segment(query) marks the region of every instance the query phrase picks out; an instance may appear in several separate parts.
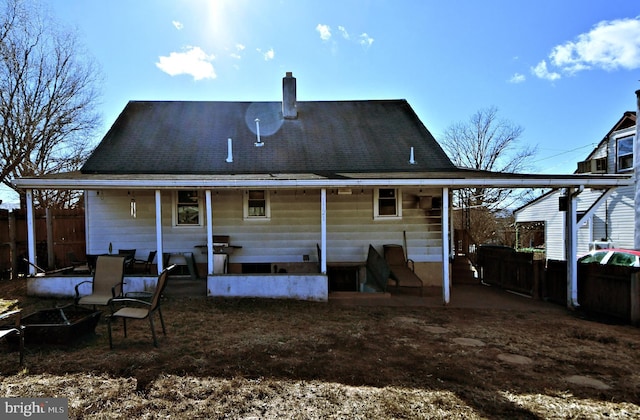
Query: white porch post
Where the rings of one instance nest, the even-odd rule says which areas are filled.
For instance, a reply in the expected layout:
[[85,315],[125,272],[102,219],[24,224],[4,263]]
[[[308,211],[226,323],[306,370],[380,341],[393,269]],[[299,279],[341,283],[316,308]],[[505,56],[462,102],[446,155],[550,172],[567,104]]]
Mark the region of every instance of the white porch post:
[[162,272],[164,269],[164,264],[162,232],[162,215],[161,190],[155,190],[155,202],[156,224],[157,261],[158,273]]
[[211,275],[214,273],[213,244],[213,235],[212,202],[212,194],[211,190],[205,190],[205,197],[207,213],[207,260],[208,274]]
[[326,249],[327,235],[327,192],[326,188],[322,188],[321,192],[321,251],[322,258],[321,259],[321,265],[320,270],[322,274],[327,274],[327,253]]
[[450,279],[449,258],[450,250],[449,227],[449,188],[445,186],[442,190],[442,228],[441,226],[442,234],[442,260],[443,264],[442,273],[442,278],[443,302],[446,306],[450,301]]
[[567,208],[565,214],[565,238],[566,248],[565,252],[567,263],[567,308],[575,308],[579,306],[578,300],[577,279],[577,235],[578,227],[576,222],[577,202],[575,189],[568,187],[566,196],[567,204]]
[[[35,218],[33,204],[33,194],[32,189],[27,189],[26,192],[27,221],[27,235],[28,257],[29,261],[33,264],[39,264],[36,260],[35,228]],[[29,265],[29,274],[33,275],[36,274],[36,270],[33,265]]]

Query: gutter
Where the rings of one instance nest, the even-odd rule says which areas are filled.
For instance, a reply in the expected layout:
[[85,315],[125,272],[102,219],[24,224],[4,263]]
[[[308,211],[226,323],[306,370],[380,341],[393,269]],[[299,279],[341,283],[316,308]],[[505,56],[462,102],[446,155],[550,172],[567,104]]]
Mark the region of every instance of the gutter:
[[109,178],[102,176],[98,179],[79,178],[75,179],[45,178],[21,178],[12,181],[13,187],[27,189],[129,189],[134,188],[149,189],[230,188],[255,188],[259,189],[296,188],[351,188],[387,186],[392,187],[410,186],[415,187],[443,187],[456,188],[479,187],[506,188],[609,188],[633,185],[633,175],[597,176],[553,176],[545,177],[521,175],[517,177],[457,178],[410,178],[334,179],[273,179],[252,177],[239,179],[202,177],[166,176],[161,179],[137,179],[118,177]]

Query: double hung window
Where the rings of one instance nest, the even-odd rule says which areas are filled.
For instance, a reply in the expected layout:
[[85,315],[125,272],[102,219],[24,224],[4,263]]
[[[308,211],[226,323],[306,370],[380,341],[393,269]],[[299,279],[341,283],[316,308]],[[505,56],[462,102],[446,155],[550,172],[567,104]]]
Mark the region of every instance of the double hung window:
[[400,218],[402,217],[401,192],[399,189],[389,188],[380,188],[375,190],[374,197],[374,219],[381,219]]
[[197,190],[178,190],[174,196],[174,210],[173,214],[175,226],[202,226],[202,204]]

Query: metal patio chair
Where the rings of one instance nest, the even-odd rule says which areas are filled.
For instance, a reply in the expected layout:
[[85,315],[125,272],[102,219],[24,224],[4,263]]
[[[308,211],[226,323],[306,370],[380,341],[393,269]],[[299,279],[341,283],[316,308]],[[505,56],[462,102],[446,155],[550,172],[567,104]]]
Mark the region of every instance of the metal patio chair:
[[173,269],[176,265],[171,265],[162,271],[158,277],[156,287],[150,302],[138,299],[124,297],[112,299],[112,309],[115,305],[122,304],[126,305],[113,312],[107,319],[110,350],[113,348],[112,335],[112,322],[117,318],[121,318],[123,322],[124,336],[127,337],[127,319],[133,319],[140,320],[145,319],[149,320],[154,346],[158,348],[158,344],[153,319],[155,313],[157,312],[161,323],[163,335],[166,335],[166,329],[163,318],[161,308],[161,297],[167,283],[169,271]]
[[[112,298],[123,296],[124,264],[125,256],[103,255],[97,256],[95,272],[94,271],[93,280],[82,281],[75,286],[75,305],[91,305],[95,308],[98,305],[107,306]],[[79,286],[85,283],[92,283],[92,293],[84,296],[80,296]]]

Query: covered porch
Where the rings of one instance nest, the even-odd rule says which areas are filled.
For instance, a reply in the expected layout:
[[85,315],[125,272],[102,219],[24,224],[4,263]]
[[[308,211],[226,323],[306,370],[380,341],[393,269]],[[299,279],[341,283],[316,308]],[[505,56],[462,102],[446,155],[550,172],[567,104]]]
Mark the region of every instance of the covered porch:
[[[190,189],[202,191],[205,213],[203,227],[206,232],[206,279],[208,296],[223,297],[264,297],[327,301],[330,293],[327,276],[329,260],[325,258],[317,258],[318,270],[313,273],[228,273],[216,266],[214,233],[218,233],[221,225],[214,209],[219,193],[239,189],[257,189],[284,193],[288,191],[316,192],[317,233],[309,232],[310,244],[317,244],[320,255],[331,255],[333,249],[329,245],[332,239],[328,232],[328,220],[335,214],[328,214],[328,191],[338,197],[341,190],[374,190],[380,188],[412,189],[417,190],[427,189],[441,191],[441,211],[438,217],[439,252],[430,261],[440,266],[440,303],[446,305],[451,303],[451,263],[453,243],[453,229],[450,219],[452,189],[481,186],[505,188],[567,188],[569,201],[566,223],[576,226],[575,206],[571,204],[574,197],[586,186],[602,188],[628,185],[631,177],[616,175],[571,175],[555,176],[508,174],[491,174],[470,171],[464,175],[424,173],[424,177],[367,178],[361,174],[341,174],[341,179],[326,178],[315,175],[230,177],[192,176],[118,176],[78,174],[70,178],[49,177],[17,180],[16,185],[27,190],[27,213],[33,214],[32,189],[83,189],[99,197],[100,191],[147,191],[153,193],[154,243],[158,256],[173,251],[165,239],[167,227],[166,216],[163,212],[163,197],[177,190]],[[32,283],[38,284],[37,293],[66,293],[70,280],[61,276],[54,279],[47,277],[47,286],[35,276]],[[576,264],[569,264],[567,273],[568,307],[577,305]],[[154,277],[126,276],[131,291],[147,290],[153,287]],[[28,222],[29,240],[29,261],[35,261],[35,241],[33,224]],[[575,240],[575,229],[567,229],[567,243],[570,249]],[[165,267],[161,257],[157,262],[158,271]],[[255,225],[249,228],[258,233],[265,230]],[[138,211],[136,202],[132,200],[131,212]],[[344,241],[358,242],[358,238],[344,237]],[[352,262],[363,263],[362,258]],[[575,262],[575,246],[572,255]],[[405,223],[399,218],[399,224]]]

